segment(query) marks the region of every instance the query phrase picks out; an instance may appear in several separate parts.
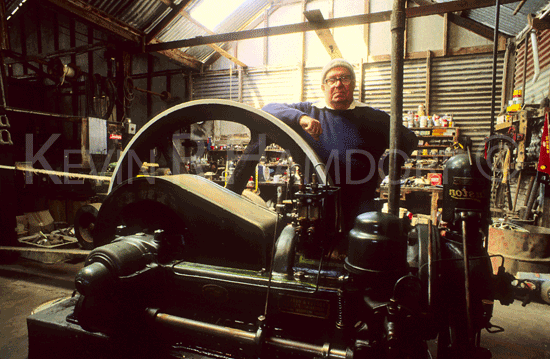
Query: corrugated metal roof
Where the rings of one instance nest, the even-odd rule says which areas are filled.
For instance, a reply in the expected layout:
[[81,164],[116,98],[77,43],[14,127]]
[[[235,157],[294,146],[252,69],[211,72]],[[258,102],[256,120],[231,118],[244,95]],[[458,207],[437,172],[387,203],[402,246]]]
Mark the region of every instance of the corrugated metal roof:
[[[516,15],[512,15],[518,6],[519,2],[502,5],[500,6],[499,17],[499,31],[510,36],[515,36],[522,32],[528,25],[527,14],[536,14],[548,5],[548,0],[529,0],[524,3]],[[465,12],[466,16],[470,19],[480,23],[493,29],[495,28],[496,10],[495,6],[476,9],[474,9]],[[439,0],[438,3],[454,1],[455,0]]]
[[[161,21],[172,14],[175,8],[185,0],[175,0],[170,8],[165,0],[82,0],[91,6],[128,25],[146,34],[150,33]],[[529,0],[524,3],[522,8],[516,15],[512,15],[520,1],[501,6],[500,13],[499,29],[502,33],[512,36],[518,36],[527,26],[527,15],[531,13],[537,14],[549,6],[549,0]],[[270,0],[246,0],[239,8],[225,18],[213,31],[217,33],[228,33],[243,30],[256,18],[262,15],[266,9],[283,6]],[[163,42],[187,39],[210,34],[181,14],[176,16],[156,37]],[[495,27],[495,6],[465,11],[464,13],[467,17],[491,28]],[[191,48],[185,48],[181,50],[203,62],[207,61],[215,52],[212,48],[205,46],[198,46]],[[21,4],[21,0],[4,0],[6,4],[6,9],[8,16]],[[183,8],[187,13],[192,12],[193,8],[201,4],[203,0],[192,0]],[[227,48],[230,44],[219,44],[217,45]],[[436,2],[449,2],[454,0],[440,0]]]
[[[513,15],[518,3],[507,4],[501,6],[499,17],[499,31],[511,36],[515,36],[521,32],[528,25],[527,15],[531,13],[535,14],[540,9],[545,6],[548,2],[547,0],[530,0],[525,2],[519,12],[515,15]],[[476,9],[469,12],[468,17],[473,20],[495,29],[495,17],[496,7],[491,7]]]
[[103,12],[141,31],[143,31],[168,12],[165,11],[170,8],[160,0],[91,0],[86,1],[86,3]]

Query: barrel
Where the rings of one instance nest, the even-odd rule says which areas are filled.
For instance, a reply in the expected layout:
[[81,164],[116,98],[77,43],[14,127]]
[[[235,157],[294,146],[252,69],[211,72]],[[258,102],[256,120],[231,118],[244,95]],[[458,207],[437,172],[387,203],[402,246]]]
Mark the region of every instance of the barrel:
[[[490,255],[502,255],[504,258],[504,264],[507,272],[515,276],[518,272],[541,273],[550,273],[550,228],[536,226],[524,224],[520,226],[512,224],[501,224],[489,226],[488,251]],[[492,257],[493,271],[496,273],[502,261],[500,257]]]

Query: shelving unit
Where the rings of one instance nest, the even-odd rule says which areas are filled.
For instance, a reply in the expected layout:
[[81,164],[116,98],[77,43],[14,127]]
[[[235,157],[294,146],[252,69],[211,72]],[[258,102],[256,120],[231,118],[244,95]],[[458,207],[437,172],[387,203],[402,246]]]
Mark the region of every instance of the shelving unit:
[[[454,143],[458,140],[459,130],[457,127],[419,127],[415,128],[409,128],[416,133],[419,140],[419,144],[417,148],[417,155],[415,156],[416,162],[425,159],[432,159],[443,160],[452,156],[455,152],[448,153],[444,151],[449,147],[452,147]],[[404,166],[403,169],[423,172],[428,171],[435,172],[444,170],[441,166],[433,167],[417,167],[419,166],[410,167]],[[433,149],[437,151],[437,153],[433,153]]]
[[[226,162],[229,160],[238,160],[243,153],[246,145],[243,145],[242,148],[216,149],[210,149],[208,152],[208,162],[217,164],[216,179],[226,170]],[[289,165],[281,162],[287,158],[288,154],[283,148],[266,148],[263,156],[265,156],[265,163],[260,163],[260,165],[269,168],[271,175],[282,174],[287,171]],[[260,178],[260,182],[264,183],[262,175]],[[229,153],[233,154],[230,159]]]

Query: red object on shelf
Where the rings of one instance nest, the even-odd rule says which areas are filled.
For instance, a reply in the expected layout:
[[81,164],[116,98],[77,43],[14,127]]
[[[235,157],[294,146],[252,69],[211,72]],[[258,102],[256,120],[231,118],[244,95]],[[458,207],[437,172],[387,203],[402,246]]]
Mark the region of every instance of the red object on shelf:
[[541,138],[541,146],[538,164],[537,166],[537,170],[546,174],[550,174],[550,149],[549,132],[548,128],[549,124],[548,113],[546,113],[545,118],[545,122],[543,130],[543,134]]
[[431,185],[433,186],[442,185],[442,174],[440,173],[428,173],[427,176],[428,180],[429,180]]

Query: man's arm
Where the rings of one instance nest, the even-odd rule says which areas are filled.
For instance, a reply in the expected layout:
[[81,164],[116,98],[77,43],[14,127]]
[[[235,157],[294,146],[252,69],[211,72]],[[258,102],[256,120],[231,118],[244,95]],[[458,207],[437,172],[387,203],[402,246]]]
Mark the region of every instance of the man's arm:
[[303,103],[286,104],[284,103],[271,103],[263,107],[262,110],[269,113],[289,125],[294,127],[299,126],[299,118],[309,113],[308,108],[309,103],[305,102]]
[[321,125],[319,121],[309,116],[311,112],[311,103],[306,102],[292,104],[272,103],[263,107],[262,110],[271,114],[297,130],[301,128],[310,135],[317,141],[318,141],[322,131]]

